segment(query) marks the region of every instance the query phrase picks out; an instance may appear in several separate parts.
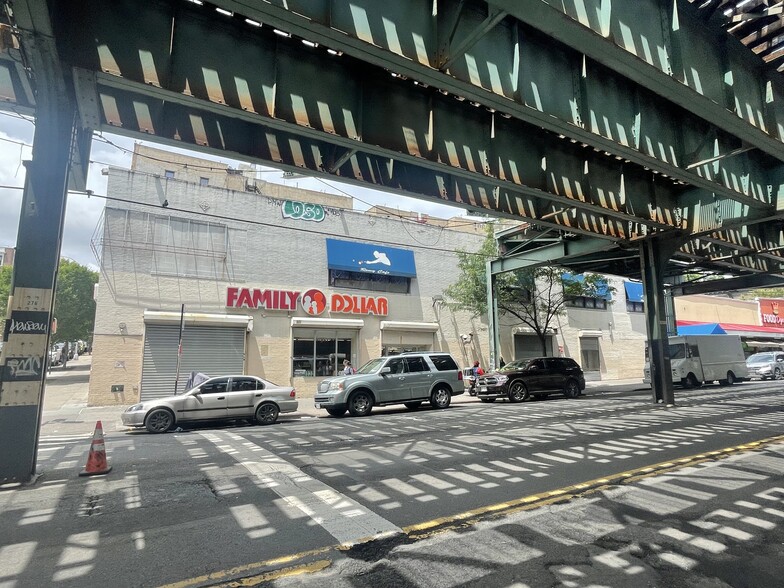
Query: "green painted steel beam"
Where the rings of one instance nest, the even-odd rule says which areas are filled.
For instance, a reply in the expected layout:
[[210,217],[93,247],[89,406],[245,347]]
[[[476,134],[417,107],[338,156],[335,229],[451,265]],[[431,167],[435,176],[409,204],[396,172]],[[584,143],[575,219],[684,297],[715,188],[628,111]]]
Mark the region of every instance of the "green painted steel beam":
[[[784,144],[778,128],[765,133],[762,120],[749,121],[745,106],[763,112],[767,85],[776,90],[780,102],[784,102],[784,89],[778,79],[767,72],[762,61],[755,58],[749,50],[723,30],[709,28],[688,2],[677,3],[667,0],[637,0],[633,3],[605,0],[487,0],[490,4],[619,73],[627,78],[689,111],[695,112],[703,119],[780,160],[784,160]],[[680,46],[682,64],[676,64],[672,58],[672,41],[676,39]],[[728,104],[720,96],[730,87],[728,98],[739,104]],[[729,116],[728,109],[737,111],[737,116]],[[722,61],[721,52],[726,52],[727,58]],[[641,18],[640,14],[648,14],[649,18]],[[713,96],[707,93],[714,88]]]
[[[432,33],[434,17],[430,5],[419,0],[401,0],[395,3],[376,6],[371,10],[356,6],[348,0],[325,0],[301,5],[290,11],[282,0],[260,3],[245,1],[216,0],[216,4],[225,9],[335,49],[409,79],[424,83],[572,139],[704,190],[706,200],[712,198],[711,193],[744,202],[755,208],[768,209],[769,203],[760,200],[762,190],[747,194],[735,188],[741,184],[735,178],[758,167],[754,159],[746,158],[716,176],[705,168],[692,171],[685,170],[685,154],[672,151],[681,143],[685,149],[688,142],[676,137],[688,131],[693,143],[712,132],[709,125],[683,111],[662,100],[658,104],[654,93],[647,94],[637,103],[646,107],[645,115],[617,122],[626,130],[606,132],[601,116],[593,128],[589,114],[574,112],[575,95],[570,80],[583,69],[581,54],[566,47],[553,47],[553,41],[522,32],[514,35],[498,26],[481,40],[487,45],[467,56],[464,63],[447,73],[438,71],[438,44]],[[594,93],[604,96],[596,105],[629,102],[630,88],[626,88],[623,79],[609,71],[596,71],[597,87]],[[658,135],[664,128],[673,137],[670,149],[661,144]],[[726,150],[736,149],[729,136],[720,141]],[[635,142],[632,135],[641,132],[649,134]],[[695,159],[714,154],[694,154]],[[500,69],[495,62],[500,61],[505,65]]]
[[607,218],[584,204],[508,182],[501,182],[467,170],[441,165],[436,162],[348,139],[317,130],[204,101],[151,86],[128,81],[104,74],[97,74],[98,103],[112,105],[100,129],[125,135],[151,138],[213,152],[230,152],[240,157],[279,167],[284,166],[329,177],[327,161],[333,157],[335,146],[353,152],[333,176],[345,181],[374,186],[410,196],[445,201],[478,211],[490,212],[510,218],[526,218],[542,201],[553,200],[578,210],[567,217],[536,221],[541,224],[579,234],[596,235],[603,227],[607,232],[600,236],[617,241],[629,220]]
[[523,251],[510,258],[499,258],[491,262],[491,273],[495,275],[512,271],[546,265],[557,265],[561,263],[568,263],[569,259],[593,253],[611,251],[614,245],[605,240],[593,238],[582,238],[580,239],[562,239],[557,242]]
[[784,277],[760,274],[756,275],[743,276],[677,285],[669,288],[674,296],[678,296],[698,294],[708,294],[720,292],[735,291],[752,289],[784,286]]

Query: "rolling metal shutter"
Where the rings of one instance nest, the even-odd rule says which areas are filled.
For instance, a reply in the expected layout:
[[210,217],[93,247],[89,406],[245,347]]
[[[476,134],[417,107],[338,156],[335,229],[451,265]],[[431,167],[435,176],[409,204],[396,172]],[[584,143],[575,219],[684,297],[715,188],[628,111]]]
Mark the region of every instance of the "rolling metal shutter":
[[[515,334],[514,339],[515,355],[514,359],[524,359],[536,357],[541,357],[543,354],[541,342],[536,335],[528,334]],[[546,340],[548,356],[553,356],[553,337],[549,334]]]
[[[240,374],[244,372],[246,329],[242,327],[186,326],[183,335],[183,350],[180,370],[179,391],[182,392],[191,371],[200,371],[211,377],[221,375]],[[172,395],[174,391],[179,333],[179,325],[146,324],[141,389],[141,400],[148,400]]]

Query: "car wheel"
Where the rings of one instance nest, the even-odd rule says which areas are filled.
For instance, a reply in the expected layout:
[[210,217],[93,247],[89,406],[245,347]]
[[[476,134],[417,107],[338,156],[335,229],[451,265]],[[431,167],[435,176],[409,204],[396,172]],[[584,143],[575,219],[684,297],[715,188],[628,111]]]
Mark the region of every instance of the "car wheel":
[[332,416],[335,417],[341,417],[345,414],[346,410],[345,406],[342,408],[326,408],[327,413]]
[[370,393],[363,391],[360,391],[353,393],[348,402],[348,409],[350,414],[355,417],[360,417],[369,415],[373,406],[373,398]]
[[412,410],[419,408],[422,403],[421,401],[416,401],[414,402],[407,402],[403,404],[409,409]]
[[170,410],[162,408],[151,410],[145,419],[145,427],[148,432],[157,434],[164,433],[170,430],[174,423],[174,415]]
[[689,388],[696,388],[700,387],[701,384],[693,373],[689,373],[686,379],[686,387]]
[[274,424],[277,420],[279,413],[279,409],[276,405],[269,403],[258,405],[255,415],[256,421],[259,425],[267,425]]
[[566,383],[564,390],[564,396],[567,398],[573,399],[577,398],[580,394],[580,388],[578,383],[573,379],[569,379]]
[[480,398],[480,401],[484,403],[494,403],[496,400],[496,398]]
[[449,389],[439,385],[431,394],[430,403],[433,408],[440,409],[444,409],[449,407],[451,403],[451,394]]
[[510,402],[514,403],[518,403],[528,399],[530,395],[528,389],[522,381],[515,381],[510,385],[509,390],[509,398]]
[[773,377],[774,380],[778,380],[781,379],[781,371],[779,367],[774,368]]
[[[733,372],[728,372],[727,375],[726,381],[726,385],[732,385],[736,382],[736,378]],[[778,375],[777,374],[776,379],[778,379]],[[778,372],[778,367],[777,370]]]

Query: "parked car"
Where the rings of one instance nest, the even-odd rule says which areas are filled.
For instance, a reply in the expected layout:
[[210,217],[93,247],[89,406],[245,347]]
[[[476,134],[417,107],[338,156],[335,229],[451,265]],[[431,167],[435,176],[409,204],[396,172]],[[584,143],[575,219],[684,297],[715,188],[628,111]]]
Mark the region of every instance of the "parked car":
[[533,395],[548,395],[554,393],[561,393],[568,398],[577,398],[585,387],[584,375],[580,366],[571,358],[540,357],[513,361],[496,371],[479,377],[477,396],[482,402],[494,402],[497,398],[506,399],[513,403],[525,401]]
[[296,411],[298,407],[295,388],[277,385],[261,378],[245,375],[213,377],[178,395],[145,401],[131,406],[122,413],[122,424],[129,427],[145,427],[150,433],[165,433],[181,423],[200,421],[214,421],[253,418],[258,424],[265,425],[276,423],[279,413],[287,413]]
[[451,397],[464,393],[463,372],[450,354],[439,352],[408,352],[398,355],[381,357],[370,361],[361,366],[354,375],[327,378],[320,383],[314,400],[316,409],[324,409],[332,416],[342,416],[348,410],[352,416],[367,416],[374,406],[401,404],[412,410],[417,408],[426,400],[436,409],[446,409],[451,403]]
[[749,378],[772,379],[779,380],[784,374],[784,352],[765,352],[755,353],[746,359],[746,364],[749,374]]

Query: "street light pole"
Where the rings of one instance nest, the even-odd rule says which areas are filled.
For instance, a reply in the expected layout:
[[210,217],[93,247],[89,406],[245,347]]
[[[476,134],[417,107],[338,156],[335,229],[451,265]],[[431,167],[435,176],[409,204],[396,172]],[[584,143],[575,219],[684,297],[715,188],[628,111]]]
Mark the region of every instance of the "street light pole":
[[183,335],[184,327],[184,311],[185,305],[182,303],[181,308],[180,325],[179,332],[178,349],[177,356],[176,373],[175,380],[174,393],[177,394],[180,369],[182,353]]

